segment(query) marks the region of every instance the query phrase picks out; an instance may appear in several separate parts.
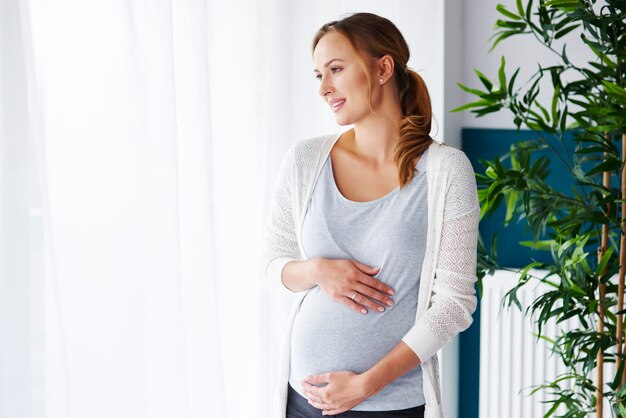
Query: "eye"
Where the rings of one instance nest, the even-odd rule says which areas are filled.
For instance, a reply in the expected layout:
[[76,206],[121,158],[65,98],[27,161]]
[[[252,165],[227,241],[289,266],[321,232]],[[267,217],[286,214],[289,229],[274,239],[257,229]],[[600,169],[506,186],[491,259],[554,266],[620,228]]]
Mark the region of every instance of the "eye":
[[[340,67],[331,67],[330,70],[331,73],[334,74],[342,70],[342,68]],[[317,73],[313,76],[319,81],[321,81],[322,77],[322,75],[321,73]]]

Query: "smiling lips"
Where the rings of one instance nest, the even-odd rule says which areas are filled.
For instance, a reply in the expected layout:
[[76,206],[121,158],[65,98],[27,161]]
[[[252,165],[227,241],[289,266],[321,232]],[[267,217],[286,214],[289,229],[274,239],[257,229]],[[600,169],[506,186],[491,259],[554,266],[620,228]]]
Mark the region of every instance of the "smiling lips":
[[336,100],[331,100],[329,103],[333,111],[337,112],[342,106],[345,102],[347,100],[343,99],[334,99]]

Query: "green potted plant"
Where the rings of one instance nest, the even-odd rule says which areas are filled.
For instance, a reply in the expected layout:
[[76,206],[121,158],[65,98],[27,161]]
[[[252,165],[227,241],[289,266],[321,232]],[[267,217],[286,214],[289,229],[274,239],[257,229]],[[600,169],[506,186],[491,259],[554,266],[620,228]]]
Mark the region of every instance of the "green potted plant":
[[[477,117],[506,109],[512,113],[517,128],[528,128],[536,133],[534,138],[514,143],[507,154],[481,162],[486,170],[477,174],[482,217],[490,217],[500,205],[505,207],[505,222],[524,222],[532,233],[533,239],[520,244],[551,252],[550,262],[531,261],[520,270],[518,284],[508,292],[502,303],[507,306],[515,305],[535,318],[538,338],[549,321],[564,321],[575,316],[582,325],[579,329],[564,329],[553,342],[554,351],[568,371],[552,382],[538,382],[535,390],[549,390],[551,407],[545,416],[552,416],[560,405],[565,406],[565,417],[585,417],[594,412],[598,418],[603,416],[603,398],[611,405],[612,415],[626,417],[626,378],[624,332],[624,279],[626,271],[626,166],[623,159],[626,152],[626,0],[569,0],[533,1],[517,0],[514,7],[496,6],[501,18],[496,22],[492,49],[512,36],[530,36],[554,53],[558,63],[544,66],[540,62],[530,78],[522,83],[518,80],[519,68],[509,75],[504,56],[495,81],[476,70],[481,88],[471,88],[459,83],[460,89],[477,96],[477,100],[460,107],[454,111],[471,110]],[[567,33],[592,51],[595,59],[581,65],[570,61],[567,55],[567,44],[557,47]],[[518,290],[532,281],[544,282],[550,290],[540,295],[528,306],[522,307],[517,297]],[[557,190],[547,179],[554,159],[559,161],[563,175],[570,176],[572,187],[567,191]],[[497,261],[482,243],[477,276],[483,277],[497,266]],[[603,364],[607,362],[616,362],[615,376],[602,376]],[[542,104],[537,96],[549,85],[551,100]],[[531,275],[531,269],[543,269],[547,273],[539,278]],[[551,158],[537,154],[550,150]]]

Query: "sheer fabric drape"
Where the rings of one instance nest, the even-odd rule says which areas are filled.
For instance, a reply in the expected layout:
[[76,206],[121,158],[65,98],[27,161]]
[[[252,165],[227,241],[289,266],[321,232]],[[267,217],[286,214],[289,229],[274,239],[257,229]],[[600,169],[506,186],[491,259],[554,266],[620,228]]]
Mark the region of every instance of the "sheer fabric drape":
[[[155,0],[147,1],[9,0],[0,3],[0,418],[167,417],[269,417],[271,393],[275,385],[279,347],[290,299],[271,295],[259,283],[256,262],[272,184],[285,151],[295,140],[338,130],[318,96],[310,55],[310,38],[320,24],[352,11],[372,10],[402,23],[405,14],[420,11],[409,0],[386,2],[315,1],[296,3],[285,0],[216,2],[204,0]],[[420,62],[415,68],[427,68],[428,54]],[[415,18],[429,23],[428,16]]]

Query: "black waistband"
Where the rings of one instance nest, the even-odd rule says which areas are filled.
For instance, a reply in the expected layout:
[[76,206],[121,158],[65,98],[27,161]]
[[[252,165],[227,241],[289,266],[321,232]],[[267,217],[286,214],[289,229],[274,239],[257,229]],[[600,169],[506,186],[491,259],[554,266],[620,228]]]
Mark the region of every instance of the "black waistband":
[[[409,418],[423,418],[424,414],[425,406],[421,405],[412,408],[399,410],[387,411],[349,411],[336,415],[336,417],[347,418]],[[317,409],[308,403],[307,399],[303,397],[289,385],[288,390],[287,418],[320,418],[324,417],[319,409]]]

